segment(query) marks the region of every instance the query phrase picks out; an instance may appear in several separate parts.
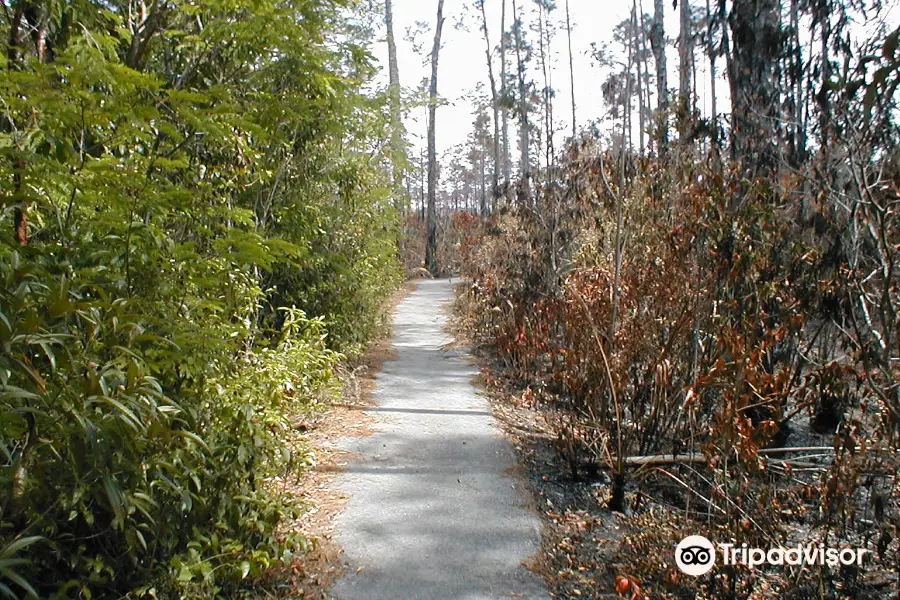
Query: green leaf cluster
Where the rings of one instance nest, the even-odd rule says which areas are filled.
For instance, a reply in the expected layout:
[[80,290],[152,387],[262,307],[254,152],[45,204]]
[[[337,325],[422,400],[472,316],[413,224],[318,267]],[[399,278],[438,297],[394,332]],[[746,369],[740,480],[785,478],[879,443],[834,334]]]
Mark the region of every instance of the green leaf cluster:
[[383,99],[365,97],[361,90],[373,73],[369,55],[347,33],[354,6],[346,0],[146,2],[83,0],[37,0],[12,3],[0,28],[6,60],[0,62],[0,371],[0,597],[116,598],[132,593],[163,597],[227,597],[306,546],[302,539],[284,532],[298,508],[271,483],[307,460],[288,444],[291,414],[313,410],[335,390],[334,366],[378,331],[383,300],[398,282],[397,227],[385,163],[388,132]]

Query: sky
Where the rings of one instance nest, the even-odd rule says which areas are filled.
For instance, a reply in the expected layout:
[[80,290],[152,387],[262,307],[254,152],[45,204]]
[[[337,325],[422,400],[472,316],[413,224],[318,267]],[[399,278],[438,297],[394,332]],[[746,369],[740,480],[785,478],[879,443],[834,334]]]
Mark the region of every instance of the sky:
[[[464,142],[471,131],[473,119],[471,97],[479,84],[483,85],[482,94],[490,95],[480,12],[475,11],[474,0],[445,0],[444,13],[446,19],[443,31],[438,78],[438,93],[446,103],[438,109],[436,139],[439,153]],[[579,128],[602,116],[607,109],[602,101],[601,84],[609,72],[596,66],[590,55],[592,43],[613,43],[612,33],[615,26],[630,16],[632,0],[569,0],[571,21],[577,121]],[[428,60],[433,38],[433,27],[436,17],[437,0],[394,0],[394,26],[401,83],[404,89],[414,89],[431,73]],[[550,17],[558,26],[551,48],[552,86],[555,90],[554,108],[558,129],[556,148],[571,131],[571,103],[565,12],[565,0],[556,0],[557,8]],[[426,138],[425,107],[412,110],[406,121],[410,144],[416,146]],[[501,0],[485,0],[492,46],[499,45]],[[387,83],[387,46],[382,35],[372,50],[382,69],[382,85]],[[670,38],[678,34],[678,14],[666,0],[666,30]],[[418,54],[406,33],[423,21],[430,28],[418,36],[422,54]],[[526,10],[526,24],[536,21],[536,6],[533,0],[518,0],[519,10]],[[677,81],[677,49],[669,48],[670,84]],[[707,83],[708,73],[698,62],[698,94]],[[531,77],[544,86],[536,59],[531,66]],[[507,0],[506,28],[512,23],[512,0]],[[652,13],[652,0],[643,0],[644,13]],[[494,54],[495,76],[499,78],[499,56]],[[513,69],[514,54],[508,52],[509,69]],[[719,87],[724,89],[726,82],[723,78]],[[537,35],[530,35],[536,46]]]
[[[439,61],[438,92],[445,103],[438,108],[436,138],[438,154],[465,142],[472,129],[472,95],[481,84],[484,96],[490,94],[480,11],[475,10],[475,0],[445,0],[444,13],[446,18]],[[608,109],[602,97],[601,85],[611,71],[596,65],[591,56],[592,43],[609,44],[613,51],[623,52],[613,41],[613,31],[616,25],[630,17],[632,0],[569,0],[573,46],[576,112],[579,129],[602,117]],[[394,0],[394,26],[401,84],[406,91],[415,90],[430,73],[429,59],[438,0]],[[554,141],[558,149],[571,131],[571,102],[565,12],[566,0],[556,0],[557,9],[551,13],[551,20],[558,24],[550,54],[551,87],[555,89],[554,110],[558,132]],[[678,35],[680,16],[670,0],[665,0],[669,89],[678,87],[678,51],[673,41]],[[705,118],[711,116],[709,64],[699,46],[695,49],[696,61],[698,107]],[[412,153],[425,142],[426,128],[425,107],[411,110],[405,121]],[[502,0],[485,0],[492,46],[497,47],[499,39]],[[724,71],[724,58],[717,60],[717,109],[720,114],[729,110],[728,84]],[[372,51],[382,70],[377,84],[387,87],[388,55],[383,26]],[[518,7],[526,12],[526,26],[537,21],[537,9],[534,0],[517,0]],[[900,0],[886,0],[889,24],[900,22]],[[530,75],[542,88],[543,80],[537,55],[530,68]],[[638,9],[648,15],[653,13],[653,0],[638,0]],[[428,28],[418,34],[419,53],[407,33],[418,29],[422,22]],[[512,0],[507,0],[506,28],[512,23]],[[511,122],[511,153],[516,156],[514,126]],[[697,11],[705,9],[705,0],[691,0]],[[515,53],[508,52],[509,69],[514,70]],[[494,53],[495,76],[499,77],[499,55]],[[537,34],[529,34],[536,48]],[[650,102],[655,105],[655,93]]]

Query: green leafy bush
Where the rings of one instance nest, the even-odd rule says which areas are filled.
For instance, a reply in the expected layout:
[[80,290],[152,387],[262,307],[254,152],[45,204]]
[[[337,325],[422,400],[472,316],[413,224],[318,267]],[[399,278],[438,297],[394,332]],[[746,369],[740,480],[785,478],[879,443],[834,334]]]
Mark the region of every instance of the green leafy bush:
[[306,544],[285,529],[298,507],[273,481],[305,463],[303,449],[291,443],[290,417],[317,408],[336,388],[332,374],[343,353],[360,348],[379,327],[382,302],[398,280],[395,219],[386,176],[373,149],[387,127],[380,100],[362,97],[360,87],[373,74],[369,59],[348,29],[349,2],[320,0],[290,6],[265,0],[253,4],[213,1],[182,5],[154,4],[140,15],[117,3],[18,3],[44,37],[4,28],[2,39],[13,41],[0,72],[0,219],[9,224],[0,246],[0,595],[92,598],[144,593],[162,597],[228,597]]

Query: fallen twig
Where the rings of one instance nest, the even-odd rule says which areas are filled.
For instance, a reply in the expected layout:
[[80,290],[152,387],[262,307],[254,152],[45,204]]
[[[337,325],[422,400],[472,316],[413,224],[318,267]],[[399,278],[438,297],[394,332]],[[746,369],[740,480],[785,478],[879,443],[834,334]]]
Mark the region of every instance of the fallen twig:
[[[704,464],[708,462],[708,458],[703,454],[697,453],[689,454],[670,454],[639,456],[626,457],[622,463],[627,466],[640,466],[674,464]],[[757,452],[762,455],[771,455],[786,454],[795,452],[812,453],[829,453],[833,455],[834,447],[821,447],[790,447],[761,449]],[[788,462],[786,458],[778,462]],[[616,464],[615,458],[611,463]]]

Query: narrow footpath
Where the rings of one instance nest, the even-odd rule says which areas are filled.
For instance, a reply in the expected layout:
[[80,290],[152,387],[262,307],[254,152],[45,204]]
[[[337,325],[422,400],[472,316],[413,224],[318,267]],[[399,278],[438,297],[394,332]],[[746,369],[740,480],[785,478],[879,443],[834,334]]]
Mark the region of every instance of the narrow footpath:
[[444,330],[454,291],[449,280],[425,280],[396,309],[393,345],[397,357],[384,364],[373,393],[374,406],[367,411],[376,418],[375,435],[347,440],[342,447],[359,454],[333,484],[348,494],[350,502],[336,521],[336,542],[344,548],[345,575],[330,591],[339,600],[497,599],[504,598],[549,599],[540,578],[521,564],[538,551],[540,540],[540,520],[525,508],[524,490],[512,474],[516,462],[513,449],[503,436],[485,400],[471,383],[477,372],[465,351],[443,349],[452,340]]

